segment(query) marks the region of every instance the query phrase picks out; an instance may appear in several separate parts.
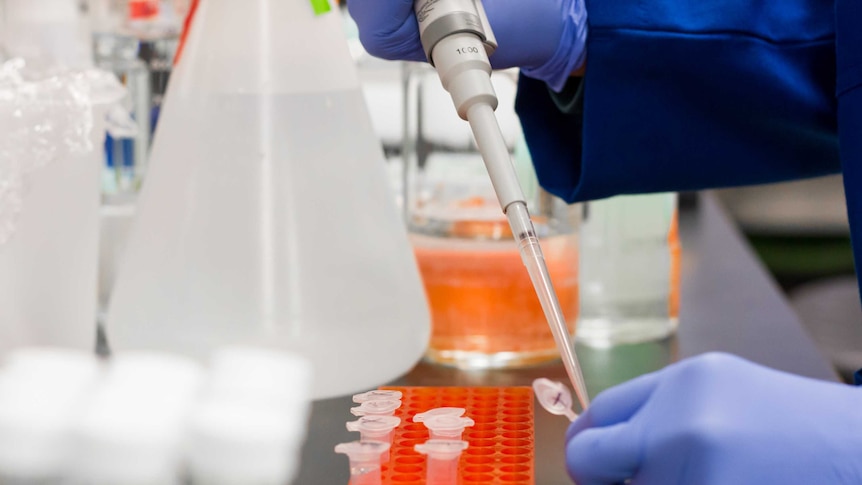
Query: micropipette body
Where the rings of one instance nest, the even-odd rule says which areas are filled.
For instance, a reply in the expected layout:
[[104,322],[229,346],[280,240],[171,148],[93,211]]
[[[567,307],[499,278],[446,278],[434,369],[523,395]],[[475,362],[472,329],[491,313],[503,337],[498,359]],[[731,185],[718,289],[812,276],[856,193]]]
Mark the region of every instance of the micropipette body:
[[450,94],[460,117],[469,122],[498,198],[518,243],[522,259],[528,271],[578,399],[583,409],[589,405],[589,398],[567,325],[550,278],[549,272],[506,144],[494,113],[498,100],[490,80],[491,67],[488,57],[496,49],[497,45],[480,0],[416,0],[414,7],[419,25],[421,40],[429,61],[437,70],[444,87]]

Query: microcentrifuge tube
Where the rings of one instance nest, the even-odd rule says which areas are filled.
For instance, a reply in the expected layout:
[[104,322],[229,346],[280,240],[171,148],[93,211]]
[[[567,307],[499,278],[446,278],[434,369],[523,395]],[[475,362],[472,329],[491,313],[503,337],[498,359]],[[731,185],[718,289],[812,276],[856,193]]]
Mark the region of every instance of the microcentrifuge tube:
[[397,409],[401,407],[402,403],[400,400],[381,400],[377,401],[367,401],[362,403],[358,406],[350,409],[351,413],[356,416],[392,416]]
[[545,378],[540,378],[533,381],[533,387],[537,399],[544,409],[550,413],[557,415],[563,415],[573,421],[579,416],[572,410],[572,397],[568,388],[559,382],[555,382]]
[[[392,444],[394,430],[401,422],[400,418],[393,416],[362,416],[357,421],[347,422],[346,426],[349,431],[360,432],[360,441],[374,441]],[[382,459],[383,462],[389,462],[389,453],[387,450]]]
[[437,408],[421,413],[416,414],[413,418],[413,422],[420,423],[425,421],[425,420],[434,416],[453,416],[458,417],[463,416],[466,411],[466,408],[444,407]]
[[353,403],[362,403],[368,401],[393,400],[400,400],[403,396],[402,391],[388,390],[373,390],[364,393],[353,395]]
[[431,439],[452,440],[460,440],[466,427],[471,427],[475,424],[474,420],[468,417],[460,417],[452,415],[437,415],[424,418],[423,423],[429,431]]
[[427,472],[426,485],[456,485],[458,482],[458,460],[463,450],[468,448],[468,442],[459,440],[440,440],[432,439],[423,444],[419,444],[415,445],[415,450],[420,453],[427,455]]
[[382,481],[381,474],[381,458],[383,453],[389,450],[390,446],[389,443],[353,441],[355,442],[343,443],[335,446],[335,452],[348,455],[350,463],[350,480],[349,485],[381,485]]

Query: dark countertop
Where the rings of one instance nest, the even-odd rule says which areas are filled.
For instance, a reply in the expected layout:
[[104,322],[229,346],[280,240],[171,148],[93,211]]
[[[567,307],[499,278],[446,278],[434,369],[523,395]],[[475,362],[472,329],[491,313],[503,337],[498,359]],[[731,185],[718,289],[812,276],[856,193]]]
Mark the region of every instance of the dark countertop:
[[[814,378],[836,380],[836,375],[826,360],[817,350],[779,289],[712,196],[700,196],[698,204],[680,210],[680,236],[683,247],[680,329],[676,337],[660,342],[623,346],[607,349],[578,348],[578,353],[591,396],[604,389],[686,357],[712,351],[730,352],[771,367]],[[356,439],[357,434],[346,431],[345,422],[354,419],[347,410],[353,406],[349,397],[317,401],[313,407],[308,440],[303,450],[300,474],[295,483],[299,485],[347,485],[349,478],[347,459],[332,452],[335,444]],[[565,372],[560,362],[519,370],[465,371],[422,363],[393,384],[412,386],[510,386],[530,385],[535,378],[544,377],[567,382]],[[543,485],[570,483],[564,467],[563,444],[567,421],[562,417],[550,415],[536,406],[536,484]]]

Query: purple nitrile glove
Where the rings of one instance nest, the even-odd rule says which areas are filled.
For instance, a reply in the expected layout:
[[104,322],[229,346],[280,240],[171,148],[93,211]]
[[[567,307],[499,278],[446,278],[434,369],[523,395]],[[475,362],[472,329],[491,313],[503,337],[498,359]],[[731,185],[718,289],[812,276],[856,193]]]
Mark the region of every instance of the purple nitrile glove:
[[606,391],[596,398],[589,409],[570,427],[567,437],[566,457],[570,474],[578,485],[612,485],[631,479],[633,485],[756,485],[767,484],[800,485],[820,484],[845,485],[862,483],[862,389],[796,376],[760,366],[727,354],[709,354],[687,360]]
[[[554,90],[560,91],[570,75],[584,65],[587,30],[587,15],[583,0],[484,0],[483,4],[499,47],[490,59],[495,70],[519,66],[525,75],[544,81]],[[370,54],[384,59],[422,61],[426,59],[420,40],[412,0],[350,0],[348,4],[351,15],[357,23],[362,44]]]

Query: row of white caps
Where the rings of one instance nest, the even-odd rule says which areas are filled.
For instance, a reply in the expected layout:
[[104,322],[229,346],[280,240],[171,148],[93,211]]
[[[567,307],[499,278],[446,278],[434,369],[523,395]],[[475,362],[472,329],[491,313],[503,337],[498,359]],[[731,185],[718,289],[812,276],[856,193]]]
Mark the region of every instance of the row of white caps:
[[[335,452],[347,455],[350,463],[351,483],[361,483],[369,485],[381,484],[381,464],[389,462],[394,430],[400,425],[401,419],[393,415],[401,407],[401,391],[377,390],[353,396],[353,400],[361,405],[350,409],[351,413],[361,417],[356,421],[347,423],[347,430],[360,432],[360,440],[336,445]],[[427,456],[427,483],[457,485],[458,460],[461,453],[469,444],[461,439],[465,428],[475,424],[471,418],[464,416],[465,408],[444,407],[433,409],[414,415],[413,421],[424,424],[429,431],[430,439],[424,443],[415,445],[416,451]]]
[[179,356],[145,352],[121,353],[104,362],[89,353],[55,349],[24,349],[9,354],[0,370],[0,482],[55,484],[124,485],[172,485],[188,478],[194,484],[288,484],[298,467],[299,450],[306,434],[310,400],[311,366],[304,360],[289,354],[250,348],[227,348],[215,352],[208,369],[196,362]]

